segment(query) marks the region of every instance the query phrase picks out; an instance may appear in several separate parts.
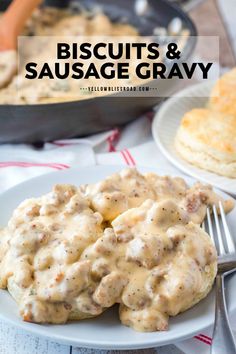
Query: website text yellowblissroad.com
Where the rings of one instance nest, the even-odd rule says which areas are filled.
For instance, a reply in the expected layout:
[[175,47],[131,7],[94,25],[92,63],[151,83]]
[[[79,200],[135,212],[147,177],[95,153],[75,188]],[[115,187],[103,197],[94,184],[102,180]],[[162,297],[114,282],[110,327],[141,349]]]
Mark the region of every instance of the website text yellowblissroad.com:
[[92,87],[83,88],[81,89],[90,92],[110,92],[122,92],[126,91],[129,92],[134,91],[132,92],[139,91],[146,91],[146,92],[151,90],[151,88],[147,86],[141,87],[143,86],[137,87],[131,87],[119,86],[115,87],[103,86],[90,86]]

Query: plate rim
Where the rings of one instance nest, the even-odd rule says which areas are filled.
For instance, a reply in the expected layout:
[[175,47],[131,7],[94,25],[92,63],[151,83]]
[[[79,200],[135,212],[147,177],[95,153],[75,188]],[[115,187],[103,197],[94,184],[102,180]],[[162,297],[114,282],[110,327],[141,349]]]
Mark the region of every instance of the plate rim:
[[[176,343],[192,337],[196,334],[212,325],[212,322],[209,316],[208,322],[206,325],[196,329],[180,335],[177,333],[170,338],[155,340],[155,331],[153,338],[146,341],[128,344],[124,342],[120,342],[115,344],[111,342],[102,340],[98,344],[92,337],[89,342],[86,340],[81,340],[78,338],[70,339],[67,335],[63,335],[56,333],[51,334],[48,330],[48,325],[33,324],[25,322],[20,319],[16,323],[13,319],[8,317],[0,312],[0,318],[4,321],[33,334],[34,335],[45,338],[52,341],[56,341],[60,343],[77,346],[79,345],[82,348],[102,349],[109,350],[118,350],[141,349],[161,346],[162,345],[167,345],[171,343]],[[28,183],[39,183],[43,179],[47,179],[48,176],[67,175],[76,173],[78,174],[80,170],[86,170],[97,169],[97,168],[105,170],[106,175],[113,172],[107,171],[106,170],[118,171],[127,167],[123,165],[95,165],[91,166],[83,166],[79,168],[71,168],[67,170],[52,172],[37,176],[22,182],[11,188],[1,193],[0,194],[0,201],[2,197],[7,198],[8,193],[14,193],[14,190],[19,190],[23,187],[27,187]],[[165,174],[165,169],[159,169],[155,167],[137,166],[137,169],[144,173],[150,171],[160,174]],[[176,176],[180,175],[182,177],[186,179],[187,183],[194,183],[194,178],[187,176],[186,177],[177,172],[178,173],[168,173],[169,175]],[[226,196],[234,200],[234,198],[226,193],[215,188],[221,195]],[[0,290],[0,295],[2,291],[10,297],[10,294],[5,290]],[[56,181],[52,182],[56,184]],[[236,310],[236,303],[235,308]]]

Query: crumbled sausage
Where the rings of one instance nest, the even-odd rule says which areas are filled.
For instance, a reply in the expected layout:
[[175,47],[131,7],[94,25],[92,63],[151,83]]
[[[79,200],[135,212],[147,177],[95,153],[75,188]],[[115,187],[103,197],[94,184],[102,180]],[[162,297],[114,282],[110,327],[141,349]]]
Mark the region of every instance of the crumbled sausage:
[[125,276],[117,272],[112,272],[106,276],[102,279],[93,296],[94,301],[103,307],[109,307],[113,305],[114,303],[119,302],[119,299],[124,288],[127,283],[127,280]]

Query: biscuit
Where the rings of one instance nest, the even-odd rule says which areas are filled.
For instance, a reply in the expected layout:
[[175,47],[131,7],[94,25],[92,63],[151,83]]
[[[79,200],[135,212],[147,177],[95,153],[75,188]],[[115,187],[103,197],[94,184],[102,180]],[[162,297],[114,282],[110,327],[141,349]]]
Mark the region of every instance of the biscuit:
[[219,79],[215,85],[212,90],[211,95],[209,102],[209,108],[215,111],[221,112],[221,113],[229,115],[234,115],[232,116],[236,117],[236,68],[234,68],[234,69],[228,72]]
[[194,165],[204,169],[227,177],[236,178],[236,115],[229,115],[203,108],[204,109],[194,109],[184,115],[177,133],[175,141],[175,146],[180,155],[189,162]]

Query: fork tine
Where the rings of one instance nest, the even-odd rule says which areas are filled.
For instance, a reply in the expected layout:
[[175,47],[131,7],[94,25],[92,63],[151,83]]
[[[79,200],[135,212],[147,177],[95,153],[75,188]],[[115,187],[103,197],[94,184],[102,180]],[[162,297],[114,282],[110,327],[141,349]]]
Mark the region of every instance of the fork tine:
[[205,232],[206,230],[206,228],[205,221],[204,219],[201,225],[202,228]]
[[221,255],[226,253],[225,248],[223,242],[223,238],[222,233],[220,228],[219,219],[216,207],[217,206],[213,205],[213,212],[215,221],[217,237],[219,246],[219,254]]
[[233,241],[232,236],[229,229],[227,224],[225,212],[221,201],[219,203],[220,213],[222,221],[226,241],[229,253],[233,253],[236,252],[236,250],[235,245]]
[[210,237],[214,245],[216,246],[216,245],[214,237],[213,229],[212,224],[210,212],[209,208],[207,208],[207,215],[208,229]]

